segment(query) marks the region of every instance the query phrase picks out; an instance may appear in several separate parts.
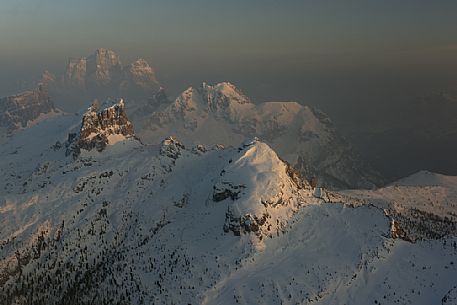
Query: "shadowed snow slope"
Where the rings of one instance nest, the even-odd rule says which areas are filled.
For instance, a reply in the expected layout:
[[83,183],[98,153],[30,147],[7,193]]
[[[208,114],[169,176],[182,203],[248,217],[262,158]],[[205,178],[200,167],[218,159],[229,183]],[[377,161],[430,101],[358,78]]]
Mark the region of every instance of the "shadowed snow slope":
[[[376,200],[369,199],[355,207],[350,204],[359,198],[357,194],[329,193],[322,189],[323,199],[314,197],[310,186],[266,144],[256,139],[245,142],[239,147],[225,149],[221,146],[187,146],[170,136],[157,145],[143,145],[138,141],[124,140],[108,146],[101,152],[82,150],[77,158],[66,157],[64,143],[68,135],[80,127],[81,117],[62,115],[42,122],[17,134],[0,147],[0,304],[303,304],[438,304],[443,300],[451,300],[456,296],[457,249],[455,235],[447,235],[438,240],[424,238],[412,243],[391,235],[392,213],[386,213]],[[339,203],[325,203],[324,196],[339,196]],[[411,192],[409,201],[417,200]]]

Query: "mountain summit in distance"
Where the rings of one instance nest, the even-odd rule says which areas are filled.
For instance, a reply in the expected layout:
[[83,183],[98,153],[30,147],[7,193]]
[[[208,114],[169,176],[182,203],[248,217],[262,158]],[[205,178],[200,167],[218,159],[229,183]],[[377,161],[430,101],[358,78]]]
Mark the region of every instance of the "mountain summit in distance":
[[92,54],[86,57],[70,58],[66,67],[65,73],[60,77],[55,77],[47,71],[43,75],[42,82],[48,85],[50,93],[54,98],[62,103],[64,108],[74,111],[79,110],[84,104],[86,100],[97,99],[104,100],[108,98],[114,98],[121,97],[136,99],[144,99],[151,96],[160,89],[160,85],[156,78],[154,69],[149,65],[147,61],[141,58],[128,65],[124,66],[121,61],[119,56],[114,51],[103,48],[99,48]]

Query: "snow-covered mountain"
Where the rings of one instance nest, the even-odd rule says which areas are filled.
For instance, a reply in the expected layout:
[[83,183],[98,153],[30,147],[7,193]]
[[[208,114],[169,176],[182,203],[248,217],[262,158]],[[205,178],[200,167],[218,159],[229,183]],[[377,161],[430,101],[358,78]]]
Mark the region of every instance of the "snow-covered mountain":
[[318,177],[319,184],[337,187],[361,187],[370,188],[381,181],[356,155],[349,144],[339,136],[328,117],[318,110],[292,102],[268,102],[256,104],[231,83],[225,82],[212,86],[204,83],[198,88],[189,87],[173,102],[164,102],[164,97],[150,101],[150,112],[145,112],[144,108],[131,112],[135,125],[140,126],[138,133],[143,140],[149,143],[158,143],[167,135],[174,135],[188,144],[194,145],[200,143],[212,145],[221,144],[234,147],[247,138],[258,137],[270,145],[279,155],[290,163],[307,178]]
[[[64,115],[49,119],[19,132],[0,148],[0,304],[314,304],[454,304],[457,293],[456,270],[457,250],[455,202],[457,191],[457,178],[423,173],[378,190],[333,192],[311,186],[267,144],[255,138],[225,149],[222,145],[185,145],[175,138],[166,136],[159,145],[144,145],[134,137],[126,137],[120,141],[108,142],[102,151],[81,147],[78,157],[66,156],[69,134],[82,135],[88,115],[95,119],[90,134],[102,135],[117,125],[129,126],[128,121],[109,120],[102,128],[98,114],[117,112],[113,106],[95,111],[92,107],[84,116]],[[217,112],[222,108],[231,106],[218,103],[212,106],[216,114],[225,115],[227,111]],[[424,223],[434,223],[431,227],[414,221],[416,213],[422,213]],[[251,103],[241,98],[237,100],[247,113]],[[232,119],[239,119],[243,115],[235,108]]]

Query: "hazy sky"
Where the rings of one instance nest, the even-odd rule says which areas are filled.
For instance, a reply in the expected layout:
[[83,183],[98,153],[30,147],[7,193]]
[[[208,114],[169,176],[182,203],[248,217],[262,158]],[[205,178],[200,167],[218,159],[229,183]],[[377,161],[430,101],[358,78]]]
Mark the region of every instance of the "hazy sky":
[[[371,160],[380,160],[377,168],[387,173],[406,164],[410,167],[390,176],[409,174],[416,170],[427,168],[433,170],[450,169],[457,149],[450,150],[447,142],[441,143],[450,156],[440,155],[430,143],[408,144],[409,134],[394,132],[383,137],[385,129],[392,128],[392,116],[408,123],[412,102],[433,90],[444,88],[452,84],[457,87],[457,0],[300,0],[194,0],[0,0],[0,97],[28,87],[46,69],[59,75],[64,71],[68,57],[88,56],[99,47],[114,49],[125,64],[139,57],[146,58],[155,69],[159,80],[173,98],[189,86],[205,82],[232,81],[255,101],[276,100],[292,100],[319,107],[329,114],[341,133],[348,135]],[[371,130],[378,132],[381,136],[372,140]],[[444,159],[440,168],[432,164]],[[397,135],[397,141],[393,141],[389,135]]]
[[[34,78],[45,68],[57,73],[62,72],[68,57],[88,55],[99,47],[111,48],[119,53],[125,63],[137,57],[145,57],[156,69],[159,78],[174,95],[187,86],[204,81],[229,80],[239,85],[248,93],[259,99],[298,99],[316,103],[332,104],[331,100],[357,98],[357,92],[379,88],[380,93],[394,89],[400,81],[404,87],[449,81],[457,67],[457,0],[352,1],[238,0],[227,1],[209,0],[163,0],[157,1],[83,0],[0,0],[0,96],[20,80]],[[385,82],[385,91],[377,82]]]

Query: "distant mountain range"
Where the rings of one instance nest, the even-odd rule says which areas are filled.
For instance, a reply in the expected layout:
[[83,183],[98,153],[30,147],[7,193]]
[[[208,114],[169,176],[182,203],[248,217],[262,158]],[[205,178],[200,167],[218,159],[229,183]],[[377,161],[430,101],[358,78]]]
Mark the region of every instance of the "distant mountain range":
[[[21,120],[25,124],[55,111],[54,104],[68,111],[87,107],[88,102],[95,100],[103,101],[120,96],[127,101],[126,111],[130,116],[139,136],[145,143],[158,144],[166,137],[174,135],[186,144],[197,144],[235,146],[247,138],[258,137],[273,147],[281,157],[296,168],[308,179],[319,185],[340,188],[371,188],[383,183],[381,177],[369,167],[338,133],[327,116],[319,110],[301,105],[295,102],[276,102],[254,103],[231,83],[225,82],[213,85],[203,84],[196,88],[190,87],[177,97],[174,101],[169,99],[164,88],[159,85],[153,70],[145,60],[139,59],[127,66],[123,66],[119,57],[114,51],[99,48],[90,56],[69,60],[65,74],[57,78],[51,73],[45,70],[39,85],[41,95],[35,95],[27,99],[27,103],[35,107],[33,112],[26,114],[19,110],[15,120]],[[18,126],[14,124],[9,127],[10,131]],[[42,99],[53,105],[48,107]]]
[[146,60],[140,58],[132,63],[125,66],[121,62],[120,58],[114,51],[106,49],[100,48],[90,55],[86,57],[74,58],[69,59],[64,75],[57,77],[48,71],[44,71],[41,82],[47,86],[51,95],[55,100],[59,100],[67,108],[73,111],[78,110],[86,104],[87,100],[96,99],[104,100],[110,97],[112,98],[120,96],[127,98],[139,99],[148,97],[152,95],[160,89],[160,85],[157,80],[154,71]]

